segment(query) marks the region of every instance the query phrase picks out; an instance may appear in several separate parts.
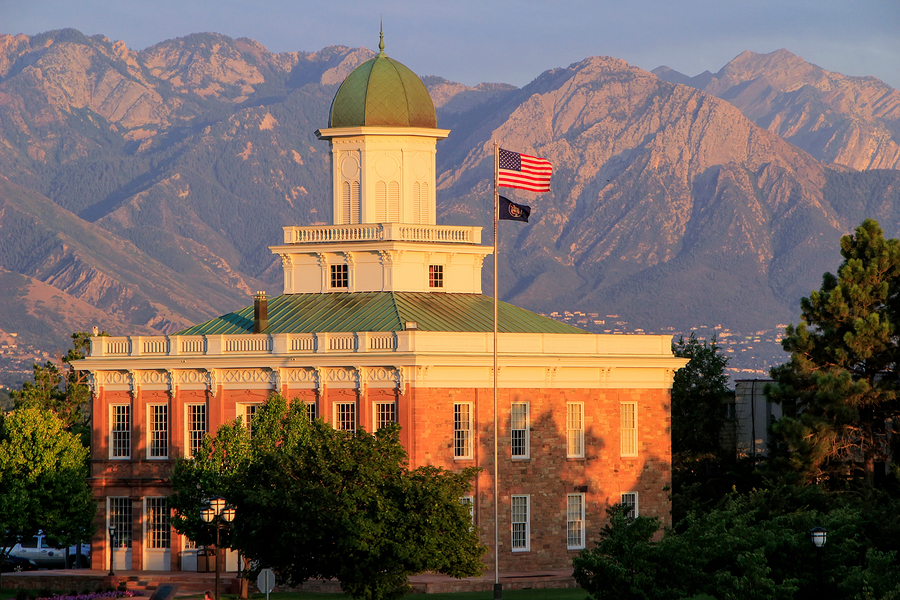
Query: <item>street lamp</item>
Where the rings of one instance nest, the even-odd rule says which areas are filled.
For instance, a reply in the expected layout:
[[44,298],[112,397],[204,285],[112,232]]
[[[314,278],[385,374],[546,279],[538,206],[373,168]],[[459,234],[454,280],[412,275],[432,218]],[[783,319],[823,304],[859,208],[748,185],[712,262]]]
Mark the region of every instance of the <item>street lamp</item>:
[[827,538],[827,529],[820,527],[814,527],[810,532],[811,540],[816,549],[817,561],[819,580],[818,584],[820,591],[824,591],[824,585],[823,581],[824,575],[822,555],[824,546]]
[[110,537],[110,570],[108,576],[113,577],[114,575],[114,568],[113,570],[114,561],[115,541],[116,527],[111,525],[108,529]]
[[219,584],[220,580],[219,571],[219,558],[220,536],[221,526],[223,521],[229,523],[233,521],[236,515],[236,510],[231,507],[226,507],[226,502],[224,498],[217,496],[208,500],[208,506],[204,507],[200,512],[201,519],[207,524],[215,522],[216,532],[216,550],[215,573],[215,600],[219,600]]
[[820,527],[816,527],[812,529],[811,528],[810,533],[812,542],[817,549],[821,549],[825,545],[827,536],[827,529]]

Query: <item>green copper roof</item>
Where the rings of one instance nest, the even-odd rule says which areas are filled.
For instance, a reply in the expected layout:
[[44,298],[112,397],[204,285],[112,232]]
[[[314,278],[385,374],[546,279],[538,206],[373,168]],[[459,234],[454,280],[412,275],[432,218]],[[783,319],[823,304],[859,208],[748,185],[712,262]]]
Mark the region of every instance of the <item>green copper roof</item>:
[[[493,332],[493,298],[475,294],[430,293],[418,292],[340,292],[319,294],[289,294],[273,297],[268,300],[268,327],[262,333],[384,332],[405,330],[405,322],[415,321],[420,331],[463,332]],[[503,333],[551,333],[578,334],[587,332],[502,302],[499,305],[499,331]],[[253,305],[180,331],[176,335],[252,334],[254,309]]]
[[409,68],[385,55],[382,41],[378,55],[358,67],[345,79],[335,96],[331,107],[329,128],[368,126],[414,127],[436,128],[436,116],[433,102],[423,82]]

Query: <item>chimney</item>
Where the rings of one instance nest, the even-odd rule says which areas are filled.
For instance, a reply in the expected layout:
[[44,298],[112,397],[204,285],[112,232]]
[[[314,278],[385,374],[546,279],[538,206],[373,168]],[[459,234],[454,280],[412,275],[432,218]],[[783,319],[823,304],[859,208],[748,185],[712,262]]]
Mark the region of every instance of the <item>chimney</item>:
[[266,292],[264,291],[258,291],[254,297],[254,316],[253,333],[260,333],[268,327],[267,301]]

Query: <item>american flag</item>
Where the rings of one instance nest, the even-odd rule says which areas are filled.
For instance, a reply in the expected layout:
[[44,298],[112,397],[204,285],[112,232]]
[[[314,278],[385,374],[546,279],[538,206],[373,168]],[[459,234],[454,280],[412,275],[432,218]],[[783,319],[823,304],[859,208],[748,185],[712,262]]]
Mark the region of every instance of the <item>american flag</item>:
[[550,183],[552,172],[552,165],[548,160],[505,150],[499,148],[499,164],[498,185],[502,187],[510,187],[535,192],[550,192]]

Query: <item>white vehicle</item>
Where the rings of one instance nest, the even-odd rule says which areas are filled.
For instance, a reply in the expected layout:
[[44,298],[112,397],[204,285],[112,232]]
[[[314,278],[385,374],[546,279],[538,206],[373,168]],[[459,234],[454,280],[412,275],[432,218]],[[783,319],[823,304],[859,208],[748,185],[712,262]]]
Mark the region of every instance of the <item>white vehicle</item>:
[[[65,548],[59,548],[51,547],[43,532],[14,546],[9,555],[32,560],[40,568],[88,568],[90,564],[90,544],[73,545],[69,549],[69,557],[67,562]],[[81,549],[81,555],[77,556],[79,545]]]

